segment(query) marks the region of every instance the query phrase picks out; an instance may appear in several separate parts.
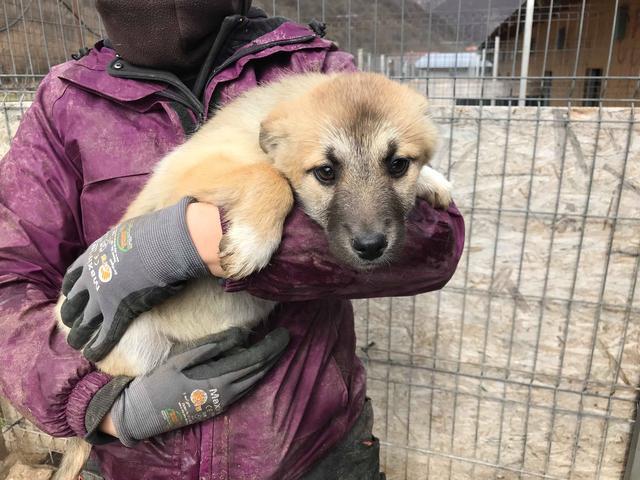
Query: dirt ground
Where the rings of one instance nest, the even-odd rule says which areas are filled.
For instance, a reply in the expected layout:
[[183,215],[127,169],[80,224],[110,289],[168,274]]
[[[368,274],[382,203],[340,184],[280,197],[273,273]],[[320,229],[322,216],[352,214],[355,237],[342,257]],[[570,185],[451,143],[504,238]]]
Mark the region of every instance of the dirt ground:
[[53,469],[49,466],[38,463],[36,459],[30,459],[22,458],[14,454],[9,454],[4,460],[0,461],[0,480],[49,480],[53,473]]
[[4,443],[3,437],[0,435],[0,480],[49,480],[53,473],[53,469],[46,465],[48,459],[46,455],[19,455],[15,453],[9,453]]

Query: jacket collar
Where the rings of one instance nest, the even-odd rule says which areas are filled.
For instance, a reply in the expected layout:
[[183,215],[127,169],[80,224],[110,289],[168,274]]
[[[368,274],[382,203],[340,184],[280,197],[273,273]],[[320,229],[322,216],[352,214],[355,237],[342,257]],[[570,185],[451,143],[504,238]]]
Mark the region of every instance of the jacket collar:
[[134,102],[168,88],[166,84],[149,81],[138,81],[130,79],[111,77],[107,72],[108,66],[117,58],[115,51],[105,46],[100,40],[88,54],[76,61],[70,61],[58,76],[63,79],[82,88],[96,93],[102,96],[122,102]]

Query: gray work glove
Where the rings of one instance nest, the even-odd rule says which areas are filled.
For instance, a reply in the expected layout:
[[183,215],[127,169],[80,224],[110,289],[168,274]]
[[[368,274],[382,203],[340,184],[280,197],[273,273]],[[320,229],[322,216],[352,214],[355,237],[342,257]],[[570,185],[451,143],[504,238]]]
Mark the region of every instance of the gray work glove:
[[194,199],[184,198],[179,203],[161,210],[123,222],[92,243],[86,251],[68,269],[63,282],[62,293],[67,297],[61,307],[61,319],[71,330],[66,340],[75,349],[83,349],[83,354],[88,360],[96,362],[105,357],[122,336],[131,322],[138,316],[179,291],[186,280],[209,276],[210,272],[198,254],[187,229],[186,220],[186,208]]
[[173,355],[163,364],[149,374],[135,378],[122,391],[111,408],[111,416],[120,440],[125,446],[132,446],[138,441],[205,420],[220,414],[232,403],[244,395],[269,371],[289,343],[288,330],[279,327],[250,348],[239,348],[245,337],[239,328],[232,328],[226,331],[206,338],[194,347]]

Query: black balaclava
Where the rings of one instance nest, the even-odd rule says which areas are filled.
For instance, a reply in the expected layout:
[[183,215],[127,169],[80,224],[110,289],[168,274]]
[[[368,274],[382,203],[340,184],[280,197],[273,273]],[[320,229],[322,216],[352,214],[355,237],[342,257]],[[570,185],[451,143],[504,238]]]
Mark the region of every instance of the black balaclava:
[[97,0],[96,5],[114,49],[124,60],[139,66],[171,71],[179,75],[194,72],[199,68],[212,46],[225,17],[234,14],[247,14],[252,0]]

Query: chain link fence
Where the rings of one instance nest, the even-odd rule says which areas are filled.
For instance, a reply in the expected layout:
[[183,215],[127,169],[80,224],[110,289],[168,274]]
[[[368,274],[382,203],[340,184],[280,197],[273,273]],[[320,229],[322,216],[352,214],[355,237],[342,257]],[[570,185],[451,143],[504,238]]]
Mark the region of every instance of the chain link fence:
[[[328,23],[328,37],[353,54],[362,70],[382,72],[427,94],[442,136],[435,166],[453,181],[456,201],[466,218],[467,234],[465,251],[456,275],[442,291],[409,298],[362,300],[356,302],[358,345],[368,370],[368,393],[374,400],[377,433],[383,443],[382,464],[390,479],[639,479],[636,414],[640,376],[640,299],[636,289],[640,260],[640,130],[635,110],[640,84],[640,0],[277,0],[257,2],[268,13],[307,22],[314,18]],[[0,92],[1,106],[0,153],[4,151],[40,79],[53,66],[104,35],[91,0],[4,0],[0,13]],[[45,450],[60,450],[62,445],[43,436],[6,406],[5,437]]]

